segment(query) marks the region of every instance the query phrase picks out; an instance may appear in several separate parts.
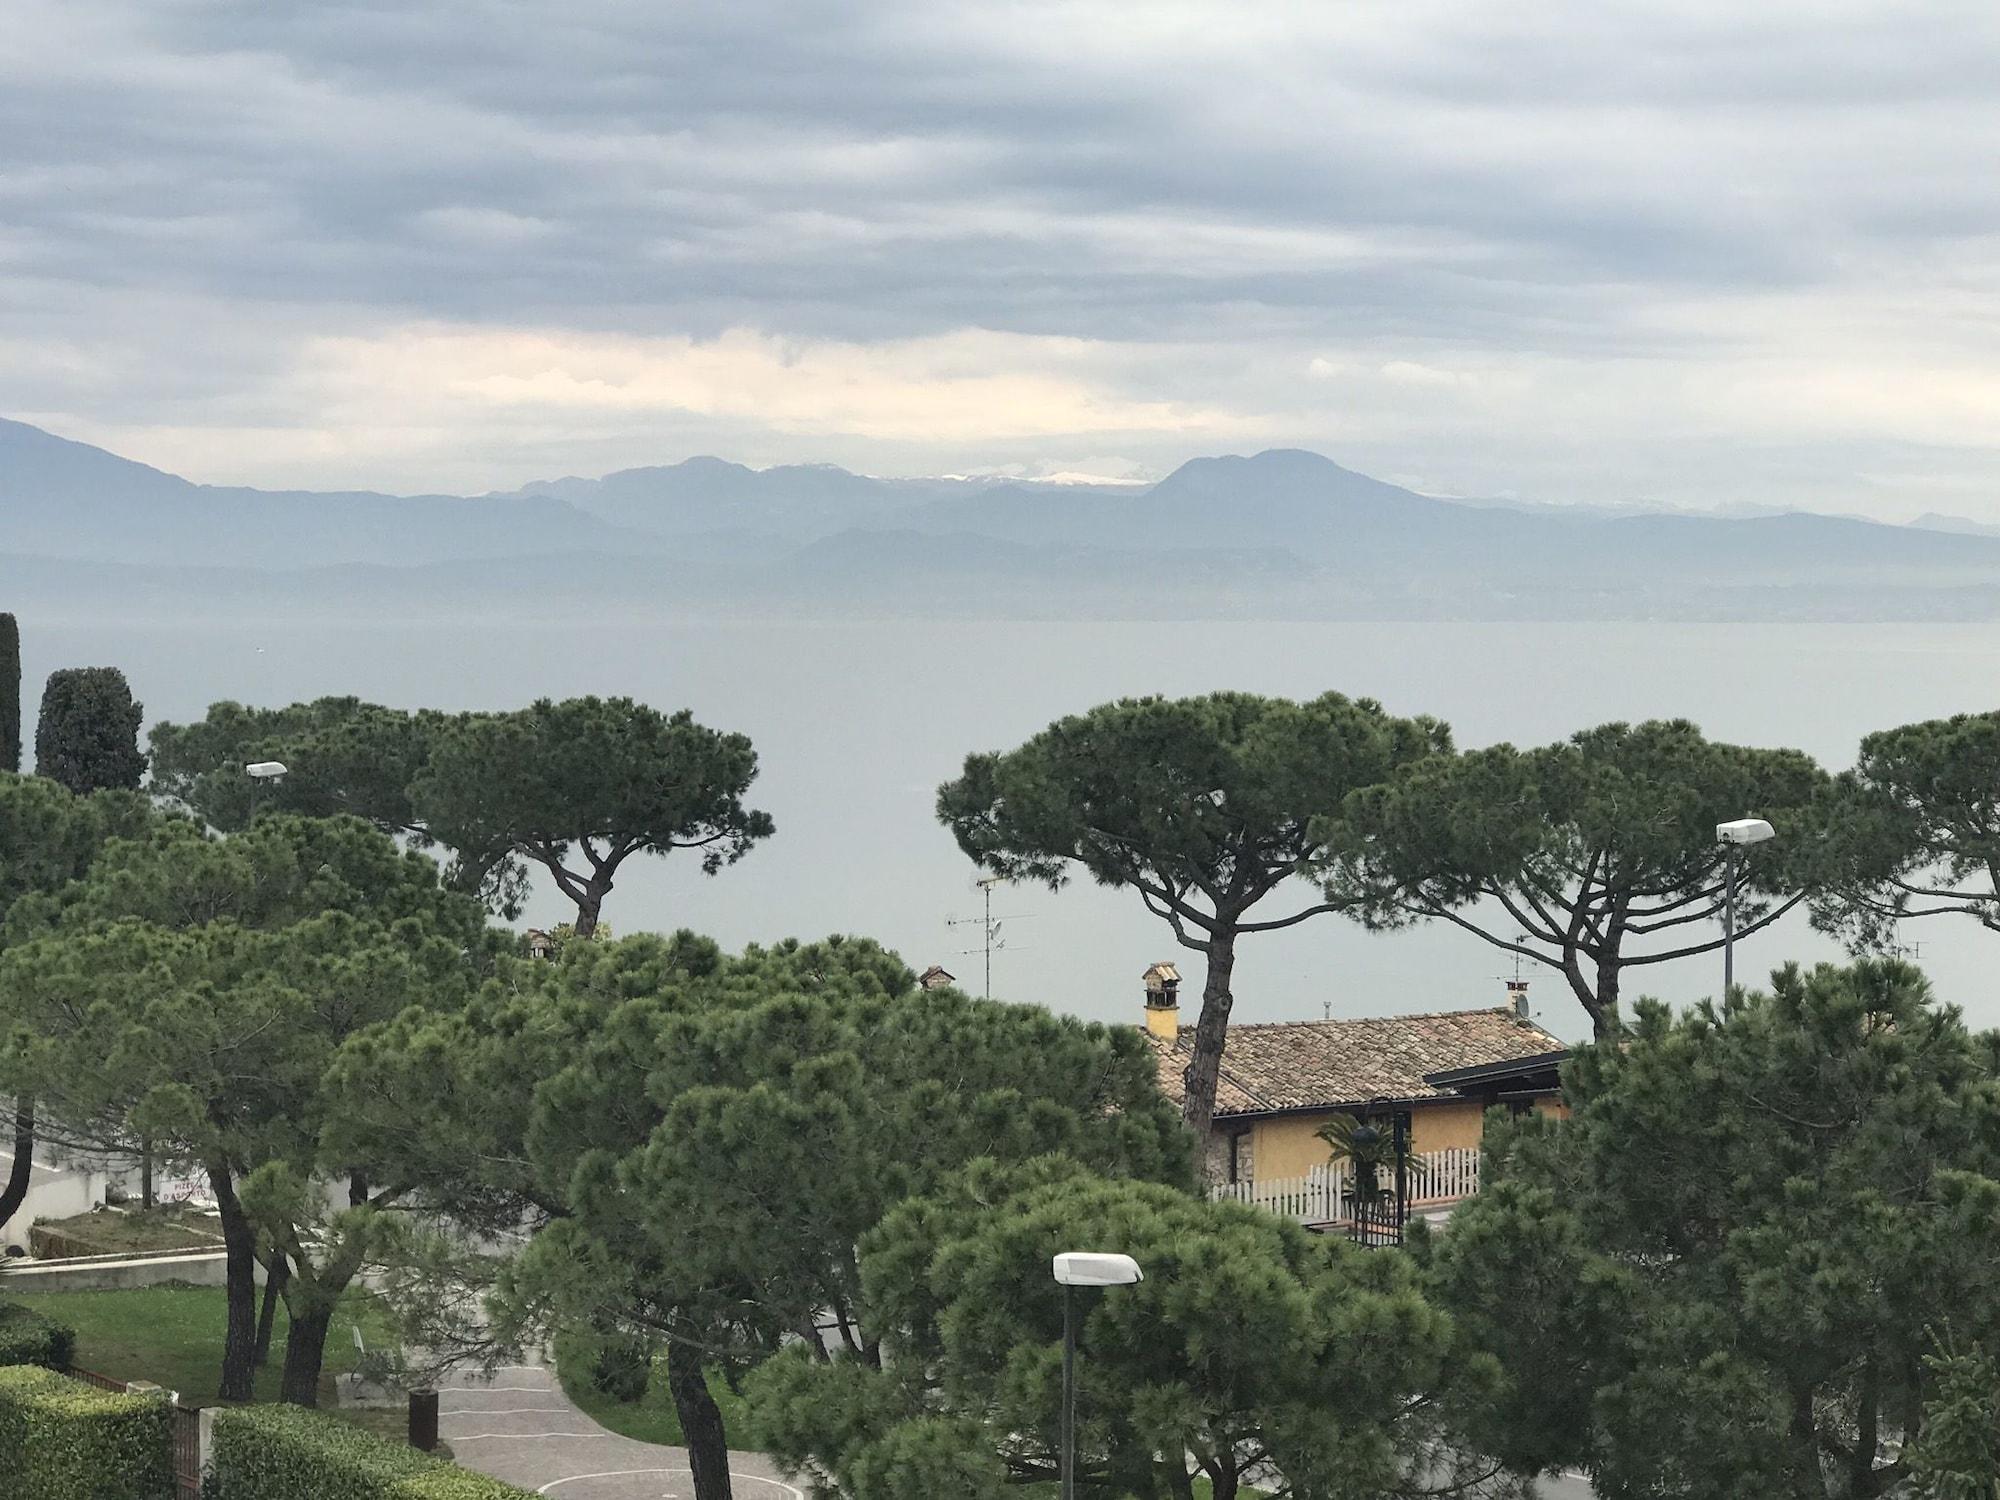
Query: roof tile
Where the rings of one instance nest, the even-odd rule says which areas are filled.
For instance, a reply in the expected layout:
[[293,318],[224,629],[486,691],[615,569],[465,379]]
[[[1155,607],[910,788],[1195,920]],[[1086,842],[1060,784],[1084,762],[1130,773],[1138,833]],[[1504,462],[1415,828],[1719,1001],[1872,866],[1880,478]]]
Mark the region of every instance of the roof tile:
[[[1362,1104],[1371,1100],[1450,1097],[1453,1091],[1425,1083],[1426,1074],[1562,1051],[1565,1043],[1504,1007],[1379,1018],[1229,1026],[1217,1092],[1216,1117],[1292,1109]],[[1193,1027],[1182,1027],[1173,1042],[1147,1034],[1156,1057],[1161,1088],[1177,1104],[1184,1095],[1183,1073],[1193,1055]]]

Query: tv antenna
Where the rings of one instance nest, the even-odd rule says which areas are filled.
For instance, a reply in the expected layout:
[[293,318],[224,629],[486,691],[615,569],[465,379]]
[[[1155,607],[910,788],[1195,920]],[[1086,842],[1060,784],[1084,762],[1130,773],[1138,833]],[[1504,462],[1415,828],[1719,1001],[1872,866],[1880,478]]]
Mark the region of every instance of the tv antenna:
[[[1518,984],[1522,979],[1523,953],[1517,950],[1512,953],[1512,975],[1501,975],[1492,977]],[[1517,933],[1515,941],[1517,945],[1524,945],[1531,941],[1531,933]]]
[[[1512,954],[1512,975],[1491,976],[1508,984],[1513,1002],[1518,1006],[1524,1005],[1525,987],[1523,972],[1524,954],[1517,948]],[[1524,945],[1531,941],[1533,935],[1523,932],[1516,935],[1516,945]],[[1529,1014],[1524,1008],[1516,1012],[1524,1018]]]
[[980,928],[980,946],[960,951],[966,955],[984,953],[984,981],[983,998],[991,999],[993,953],[1006,949],[1007,941],[1003,934],[1004,920],[1018,920],[1018,913],[996,918],[992,910],[992,898],[994,887],[1005,883],[1004,877],[994,876],[980,879],[976,883],[983,896],[983,915],[969,918],[947,918],[946,926],[953,928],[972,926]]

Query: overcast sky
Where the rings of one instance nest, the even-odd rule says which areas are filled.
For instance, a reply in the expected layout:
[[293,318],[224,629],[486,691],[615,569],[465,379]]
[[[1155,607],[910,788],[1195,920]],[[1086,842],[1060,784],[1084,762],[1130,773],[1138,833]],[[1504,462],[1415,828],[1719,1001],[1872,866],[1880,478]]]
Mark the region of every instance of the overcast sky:
[[1195,454],[1297,444],[1425,490],[1566,500],[1776,501],[1902,517],[1933,508],[2000,520],[1999,10],[1989,4],[1493,3],[1034,3],[874,0],[681,6],[634,0],[274,3],[270,0],[8,0],[0,41],[0,412],[212,482],[475,490],[712,452],[754,463],[824,459],[883,474],[988,470],[1154,475]]

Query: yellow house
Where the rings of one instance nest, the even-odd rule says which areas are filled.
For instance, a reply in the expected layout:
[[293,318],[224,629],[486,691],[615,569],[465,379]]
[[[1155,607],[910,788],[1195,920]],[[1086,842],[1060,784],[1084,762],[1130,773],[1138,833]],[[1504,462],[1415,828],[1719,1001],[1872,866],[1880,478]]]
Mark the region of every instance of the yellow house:
[[[1378,1018],[1233,1025],[1227,1031],[1207,1156],[1209,1181],[1221,1185],[1298,1179],[1327,1164],[1332,1153],[1317,1133],[1336,1113],[1367,1117],[1389,1125],[1399,1115],[1411,1150],[1419,1155],[1480,1145],[1484,1112],[1494,1105],[1563,1113],[1557,1072],[1567,1046],[1525,1017],[1526,984],[1515,983],[1509,1005]],[[1172,964],[1155,964],[1146,974],[1146,1030],[1157,1059],[1162,1090],[1177,1103],[1184,1094],[1184,1073],[1193,1056],[1194,1027],[1180,1025],[1177,972]]]

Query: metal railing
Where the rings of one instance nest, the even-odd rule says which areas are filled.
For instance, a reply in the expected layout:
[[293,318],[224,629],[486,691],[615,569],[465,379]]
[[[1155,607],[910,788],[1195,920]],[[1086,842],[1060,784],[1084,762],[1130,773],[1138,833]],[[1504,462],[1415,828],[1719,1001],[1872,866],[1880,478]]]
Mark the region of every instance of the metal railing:
[[99,1389],[120,1393],[127,1392],[128,1383],[72,1364],[65,1372],[70,1378]]
[[173,1468],[178,1500],[201,1500],[203,1485],[203,1456],[201,1450],[200,1424],[201,1408],[180,1405],[177,1401],[172,1410]]

